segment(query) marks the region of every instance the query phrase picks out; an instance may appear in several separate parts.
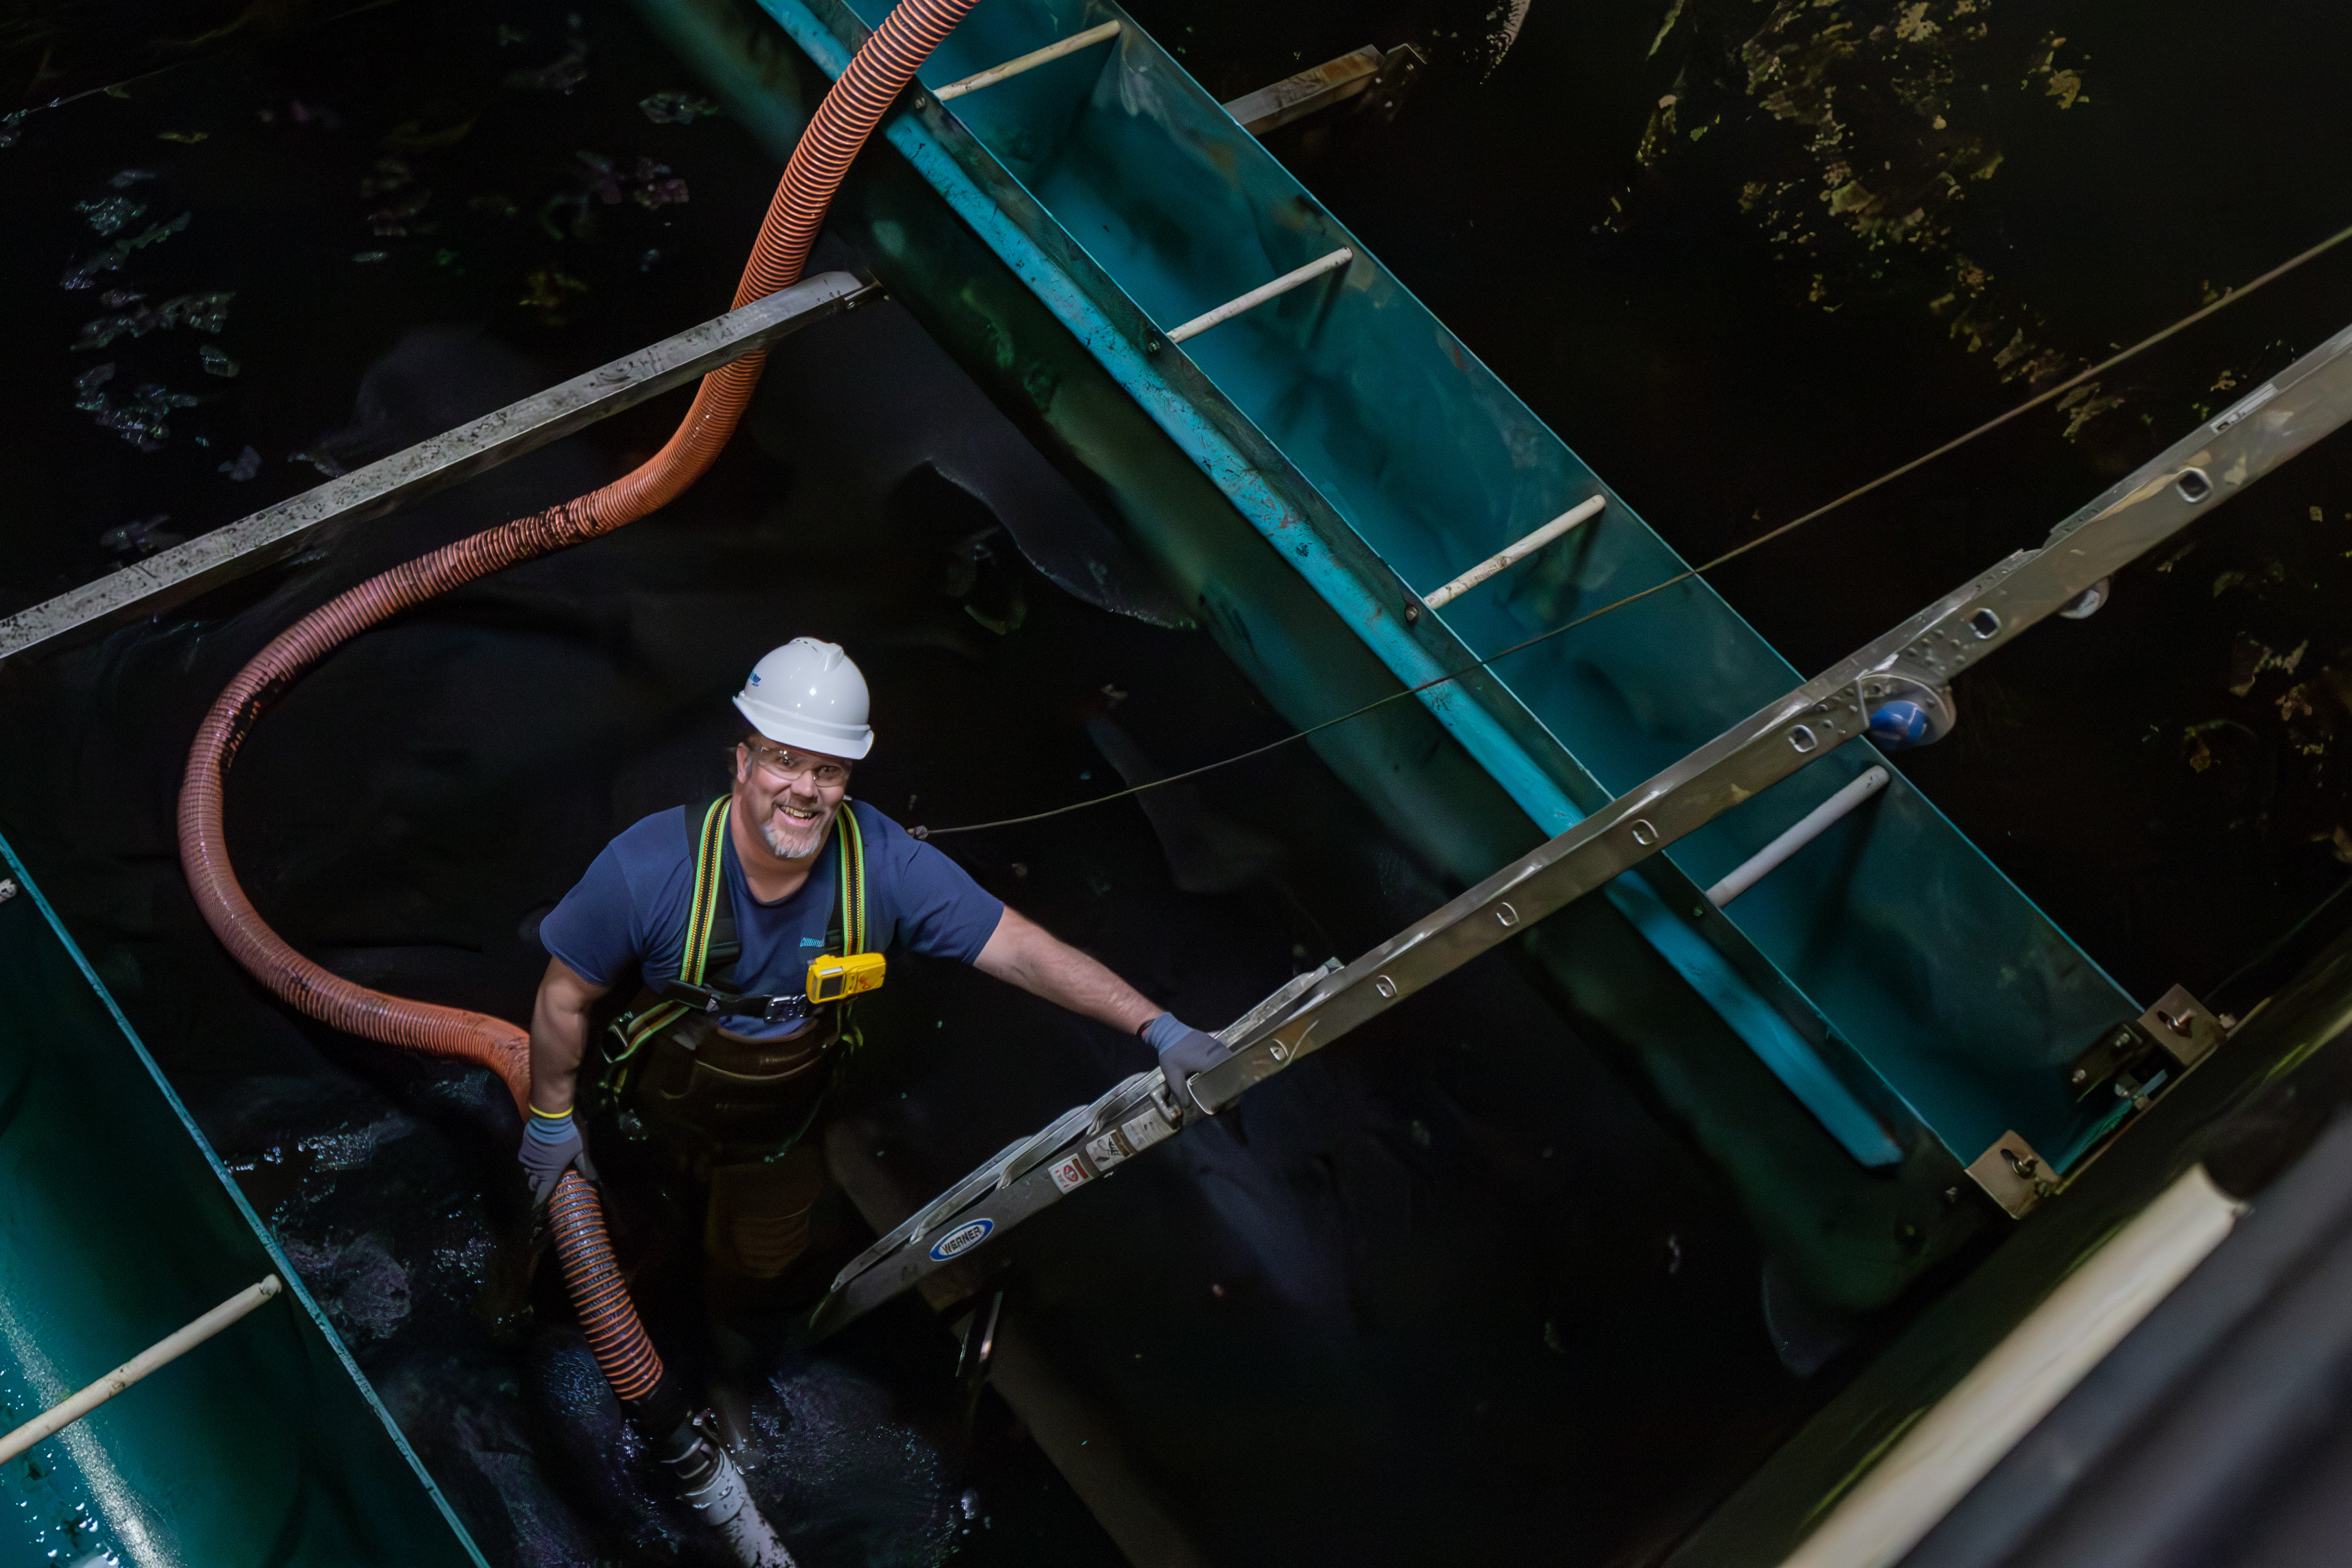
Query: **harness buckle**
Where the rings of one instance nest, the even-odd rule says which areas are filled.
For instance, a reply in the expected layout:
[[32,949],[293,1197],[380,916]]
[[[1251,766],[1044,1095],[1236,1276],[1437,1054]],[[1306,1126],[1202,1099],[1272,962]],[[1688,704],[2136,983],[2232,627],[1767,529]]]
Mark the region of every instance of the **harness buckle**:
[[809,998],[800,995],[738,995],[676,979],[663,982],[657,988],[660,994],[694,1011],[711,1017],[755,1018],[769,1023],[792,1023],[812,1016],[814,1010]]
[[682,1003],[706,1014],[719,1014],[733,998],[709,988],[674,978],[660,987],[661,994],[673,1000]]

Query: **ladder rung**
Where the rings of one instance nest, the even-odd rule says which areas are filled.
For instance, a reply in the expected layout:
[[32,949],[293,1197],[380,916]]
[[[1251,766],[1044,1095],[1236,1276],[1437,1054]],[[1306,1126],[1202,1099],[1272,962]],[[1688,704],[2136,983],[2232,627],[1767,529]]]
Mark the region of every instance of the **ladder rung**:
[[1044,47],[993,66],[936,89],[932,96],[942,103],[993,85],[1042,66],[1119,34],[1122,24],[1113,20],[1081,32]]
[[1351,248],[1343,247],[1254,289],[1166,332],[1170,342],[1182,342],[1318,277],[1346,267],[1355,256]]

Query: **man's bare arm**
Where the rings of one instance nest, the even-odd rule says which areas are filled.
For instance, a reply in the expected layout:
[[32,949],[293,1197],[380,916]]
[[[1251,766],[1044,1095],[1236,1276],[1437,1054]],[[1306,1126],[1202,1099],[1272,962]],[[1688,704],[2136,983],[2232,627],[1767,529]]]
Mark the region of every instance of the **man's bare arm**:
[[[1071,1010],[1130,1034],[1164,1011],[1097,960],[1060,940],[1008,906],[973,965],[983,972]],[[534,1061],[536,1064],[538,1031],[534,1028]]]
[[551,959],[537,993],[530,1030],[531,1103],[541,1110],[556,1114],[572,1109],[576,1093],[577,1075],[586,1051],[590,1008],[611,988],[580,977],[559,959]]

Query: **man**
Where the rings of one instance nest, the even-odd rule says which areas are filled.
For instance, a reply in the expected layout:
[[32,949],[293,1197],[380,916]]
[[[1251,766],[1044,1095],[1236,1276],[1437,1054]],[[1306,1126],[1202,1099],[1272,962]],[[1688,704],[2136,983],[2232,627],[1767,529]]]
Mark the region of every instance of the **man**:
[[882,977],[878,955],[892,948],[957,959],[1153,1045],[1180,1100],[1187,1079],[1226,1055],[1213,1037],[1181,1024],[1108,969],[986,894],[952,861],[847,793],[853,765],[872,748],[866,683],[840,646],[801,637],[762,657],[734,704],[751,728],[736,748],[730,792],[705,807],[677,808],[643,820],[613,841],[540,928],[551,959],[538,993],[531,1028],[532,1098],[520,1157],[541,1203],[570,1166],[594,1177],[574,1111],[593,1003],[637,969],[646,991],[605,1036],[603,1080],[688,1179],[708,1186],[705,1255],[713,1273],[748,1282],[779,1279],[807,1248],[809,1212],[826,1185],[816,1131],[826,1089],[853,1034],[848,997]]

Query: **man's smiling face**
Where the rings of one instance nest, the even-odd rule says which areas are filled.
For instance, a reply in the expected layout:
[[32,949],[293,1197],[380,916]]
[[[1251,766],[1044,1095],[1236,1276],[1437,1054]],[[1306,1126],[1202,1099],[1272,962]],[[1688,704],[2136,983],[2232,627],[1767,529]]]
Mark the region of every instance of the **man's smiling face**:
[[783,746],[754,735],[738,745],[735,808],[744,823],[757,827],[761,841],[780,859],[796,861],[811,858],[822,849],[834,817],[845,795],[850,772],[847,759]]

